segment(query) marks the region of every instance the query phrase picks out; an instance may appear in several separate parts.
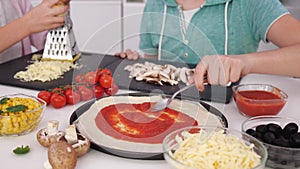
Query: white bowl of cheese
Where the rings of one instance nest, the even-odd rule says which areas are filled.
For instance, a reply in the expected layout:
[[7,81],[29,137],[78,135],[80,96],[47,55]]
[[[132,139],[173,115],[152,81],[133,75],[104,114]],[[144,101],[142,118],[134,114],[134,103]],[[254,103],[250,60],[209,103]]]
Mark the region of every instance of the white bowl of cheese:
[[180,129],[173,132],[166,136],[163,142],[164,156],[165,159],[172,168],[177,169],[206,169],[210,168],[215,169],[264,169],[267,158],[267,151],[263,144],[260,141],[246,133],[231,129],[214,126],[195,126]]

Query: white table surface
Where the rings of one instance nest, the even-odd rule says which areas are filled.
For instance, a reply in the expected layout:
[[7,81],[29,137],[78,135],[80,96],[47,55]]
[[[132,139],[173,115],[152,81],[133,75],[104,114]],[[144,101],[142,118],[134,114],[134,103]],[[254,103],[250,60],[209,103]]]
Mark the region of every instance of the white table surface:
[[[74,106],[67,106],[60,109],[55,109],[49,105],[46,109],[44,116],[41,122],[35,130],[27,135],[15,137],[0,137],[0,161],[1,169],[43,169],[43,164],[47,159],[47,149],[39,145],[36,139],[36,134],[38,130],[47,126],[47,122],[54,119],[60,122],[59,129],[64,130],[69,124],[69,119],[74,110],[85,103],[81,102]],[[122,158],[110,155],[92,149],[85,155],[78,159],[76,169],[97,169],[101,168],[110,169],[151,169],[155,168],[162,169],[170,169],[166,162],[162,160],[150,161],[152,160],[137,160]],[[247,83],[265,83],[273,85],[280,88],[287,93],[289,97],[287,103],[278,116],[285,116],[293,118],[300,118],[299,110],[300,98],[300,79],[288,77],[264,75],[247,75],[241,82],[242,84]],[[227,119],[229,124],[229,128],[240,129],[241,123],[247,118],[239,113],[233,100],[228,104],[224,104],[212,102],[206,102],[221,111]],[[1,85],[0,86],[1,95],[13,94],[18,93],[22,93],[37,96],[38,91],[9,86]],[[29,154],[18,156],[11,151],[16,147],[21,145],[28,145],[32,148]],[[119,94],[127,92],[129,91],[121,90],[120,89]]]

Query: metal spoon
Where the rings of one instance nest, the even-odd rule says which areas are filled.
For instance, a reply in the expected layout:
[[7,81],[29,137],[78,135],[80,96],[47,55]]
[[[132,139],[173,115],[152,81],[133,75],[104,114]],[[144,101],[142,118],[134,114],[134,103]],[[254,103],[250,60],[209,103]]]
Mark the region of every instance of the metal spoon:
[[[160,101],[158,101],[151,106],[150,110],[154,112],[156,111],[160,111],[166,108],[178,94],[190,88],[195,86],[194,82],[193,84],[188,85],[182,88],[176,92],[169,98],[164,98],[161,96],[163,99]],[[207,79],[207,75],[205,75],[204,78],[204,85],[207,85],[208,83]]]
[[[178,94],[194,86],[195,86],[194,82],[193,84],[188,85],[182,88],[176,92],[169,98],[164,98],[160,101],[158,101],[151,106],[150,110],[154,112],[155,111],[160,111],[166,108]],[[207,80],[207,76],[204,76],[204,81],[205,81],[204,85],[207,85],[208,84]],[[231,82],[227,83],[227,86],[230,86],[231,84]]]
[[162,100],[155,103],[151,106],[151,111],[153,111],[153,112],[162,110],[166,108],[178,94],[196,85],[194,84],[190,84],[192,85],[188,85],[182,88],[176,92],[169,98],[163,98]]

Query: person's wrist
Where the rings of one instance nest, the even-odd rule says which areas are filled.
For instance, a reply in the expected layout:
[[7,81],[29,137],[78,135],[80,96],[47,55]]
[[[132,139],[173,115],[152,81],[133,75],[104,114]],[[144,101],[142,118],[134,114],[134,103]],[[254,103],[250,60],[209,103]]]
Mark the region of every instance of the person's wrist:
[[243,63],[243,68],[242,75],[244,76],[250,73],[254,73],[255,67],[255,58],[250,52],[249,54],[241,55],[239,56]]
[[33,29],[34,25],[33,26],[32,22],[29,16],[27,15],[22,16],[24,17],[19,18],[19,21],[22,26],[22,31],[23,29],[24,35],[25,33],[27,37],[29,35],[36,32],[32,31],[35,29]]

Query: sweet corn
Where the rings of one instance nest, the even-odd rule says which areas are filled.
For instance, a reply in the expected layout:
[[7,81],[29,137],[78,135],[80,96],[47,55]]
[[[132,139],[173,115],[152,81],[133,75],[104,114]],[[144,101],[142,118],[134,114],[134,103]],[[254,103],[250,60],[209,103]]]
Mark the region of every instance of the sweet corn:
[[[3,113],[0,114],[0,135],[4,135],[19,134],[28,131],[32,130],[36,127],[40,120],[41,115],[43,110],[41,109],[42,104],[35,100],[31,98],[15,97],[11,98],[8,99],[5,104],[0,104],[0,109]],[[16,106],[19,105],[24,105],[26,108],[26,110],[17,112],[7,112],[7,108],[12,106]]]

